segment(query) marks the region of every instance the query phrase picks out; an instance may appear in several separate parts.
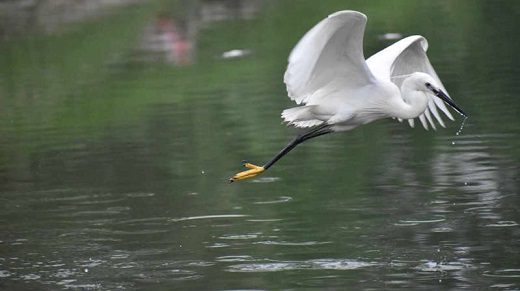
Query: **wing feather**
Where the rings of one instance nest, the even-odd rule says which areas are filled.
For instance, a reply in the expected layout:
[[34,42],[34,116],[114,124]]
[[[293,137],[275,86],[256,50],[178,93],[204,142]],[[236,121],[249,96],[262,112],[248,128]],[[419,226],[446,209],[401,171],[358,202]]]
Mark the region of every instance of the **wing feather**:
[[[416,35],[410,36],[401,40],[373,55],[367,60],[367,64],[376,78],[392,82],[400,88],[404,80],[404,76],[417,72],[421,72],[426,73],[433,77],[442,90],[449,96],[449,95],[430,62],[426,54],[428,47],[427,41],[423,36]],[[435,130],[435,126],[431,116],[432,114],[440,125],[446,127],[437,109],[439,108],[450,120],[455,120],[442,100],[435,98],[432,94],[425,112],[419,118],[425,129],[428,129],[426,118]]]
[[[292,51],[289,57],[287,69],[284,76],[289,98],[293,100],[298,104],[305,104],[311,101],[313,93],[328,84],[340,84],[354,88],[365,85],[375,80],[365,61],[363,53],[363,35],[367,19],[365,15],[356,11],[340,11],[330,15],[320,22],[304,35]],[[342,82],[333,82],[339,78]]]

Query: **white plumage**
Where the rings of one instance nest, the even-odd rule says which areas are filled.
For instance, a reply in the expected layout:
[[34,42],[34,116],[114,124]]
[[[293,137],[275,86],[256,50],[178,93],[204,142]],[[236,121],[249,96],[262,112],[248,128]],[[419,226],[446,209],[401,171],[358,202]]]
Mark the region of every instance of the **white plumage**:
[[[287,109],[282,112],[282,118],[290,124],[299,127],[310,127],[326,123],[331,124],[334,131],[344,131],[380,118],[390,117],[408,120],[413,128],[413,118],[418,117],[427,130],[429,124],[435,129],[436,127],[432,115],[441,126],[445,125],[437,109],[438,107],[450,120],[454,119],[441,99],[435,97],[434,91],[415,89],[422,91],[427,104],[417,115],[412,117],[404,111],[398,112],[401,108],[411,104],[406,98],[414,98],[414,92],[405,91],[402,85],[413,73],[424,72],[424,83],[431,83],[436,90],[440,90],[449,96],[428,59],[426,52],[428,45],[426,39],[421,36],[411,36],[401,40],[375,54],[366,61],[363,54],[363,36],[367,19],[364,14],[354,11],[338,11],[320,22],[304,35],[289,55],[289,62],[284,78],[289,98],[304,106]],[[433,79],[428,82],[428,77]]]

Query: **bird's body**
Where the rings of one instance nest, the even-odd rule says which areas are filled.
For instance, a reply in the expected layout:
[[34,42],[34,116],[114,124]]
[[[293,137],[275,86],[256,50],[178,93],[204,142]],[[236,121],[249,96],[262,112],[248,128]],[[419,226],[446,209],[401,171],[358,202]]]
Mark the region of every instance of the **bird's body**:
[[379,52],[366,60],[363,55],[363,35],[367,19],[364,14],[354,11],[338,11],[320,22],[304,35],[289,55],[289,62],[284,78],[289,98],[301,106],[284,110],[281,115],[284,120],[295,127],[310,128],[308,132],[297,137],[270,161],[262,167],[246,164],[249,170],[236,174],[229,182],[253,177],[264,171],[297,145],[304,141],[327,133],[352,130],[356,127],[379,119],[391,117],[401,120],[407,119],[412,127],[414,118],[419,118],[423,126],[428,130],[428,124],[436,129],[433,117],[441,126],[445,126],[437,109],[439,108],[449,119],[454,119],[444,104],[446,103],[465,116],[464,112],[451,100],[426,55],[427,41],[421,36],[411,36],[401,40]]
[[[332,90],[324,89],[318,92],[319,97],[314,97],[312,101],[303,106],[287,109],[282,112],[282,118],[286,121],[298,127],[305,127],[314,126],[326,123],[330,124],[332,131],[337,132],[350,130],[360,125],[366,124],[381,118],[393,117],[392,112],[383,111],[379,108],[393,108],[402,101],[398,89],[392,84],[383,83],[378,85],[372,84],[366,85],[355,89],[347,88]],[[363,98],[346,98],[346,96],[366,96]]]

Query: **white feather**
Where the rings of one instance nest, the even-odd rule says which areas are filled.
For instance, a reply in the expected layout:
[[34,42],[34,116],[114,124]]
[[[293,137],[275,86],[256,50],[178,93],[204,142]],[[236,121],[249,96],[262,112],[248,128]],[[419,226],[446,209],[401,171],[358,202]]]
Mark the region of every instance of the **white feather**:
[[[311,102],[315,92],[330,83],[335,83],[354,88],[366,85],[374,81],[374,78],[364,59],[362,46],[363,42],[363,35],[367,19],[364,14],[354,11],[338,11],[320,22],[306,33],[291,52],[287,69],[284,76],[284,81],[287,88],[288,96],[298,104]],[[332,82],[336,79],[341,79],[341,82]]]
[[[330,124],[333,131],[345,131],[381,118],[392,117],[402,120],[407,118],[410,126],[414,126],[413,118],[418,117],[424,127],[436,129],[435,120],[443,127],[444,123],[436,108],[440,108],[449,118],[453,119],[445,104],[424,86],[429,81],[447,94],[445,89],[426,56],[427,42],[422,36],[411,36],[397,42],[366,60],[363,54],[363,35],[367,20],[364,14],[354,11],[339,11],[322,20],[306,33],[291,52],[284,78],[289,98],[303,106],[288,109],[282,112],[282,118],[290,124],[299,127],[310,127],[325,123]],[[410,84],[404,89],[403,84]],[[420,90],[425,93],[417,95]]]
[[313,115],[312,110],[314,106],[300,106],[302,107],[297,107],[286,109],[282,112],[281,116],[287,124],[293,125],[297,127],[310,127],[322,124],[323,121],[315,119]]
[[[429,74],[436,81],[440,88],[449,96],[449,95],[430,62],[426,54],[428,47],[427,41],[423,36],[416,35],[410,36],[401,40],[373,55],[366,61],[368,65],[375,77],[382,80],[391,81],[400,88],[405,76],[415,72],[421,72]],[[444,123],[440,115],[438,114],[437,107],[443,111],[449,119],[453,120],[453,117],[442,100],[429,95],[428,106],[424,113],[419,117],[424,127],[427,129],[427,124],[422,121],[425,115],[432,126],[435,130],[435,126],[431,118],[430,112],[432,113],[441,126],[445,127]]]

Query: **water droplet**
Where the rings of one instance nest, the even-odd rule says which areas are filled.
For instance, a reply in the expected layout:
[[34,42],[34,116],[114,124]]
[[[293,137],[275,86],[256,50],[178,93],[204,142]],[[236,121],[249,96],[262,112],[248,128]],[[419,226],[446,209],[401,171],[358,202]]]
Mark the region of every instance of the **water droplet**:
[[453,141],[452,144],[453,145],[457,144]]
[[459,129],[456,133],[456,136],[460,135],[465,125],[465,123],[468,117],[465,117],[462,121],[462,122]]

